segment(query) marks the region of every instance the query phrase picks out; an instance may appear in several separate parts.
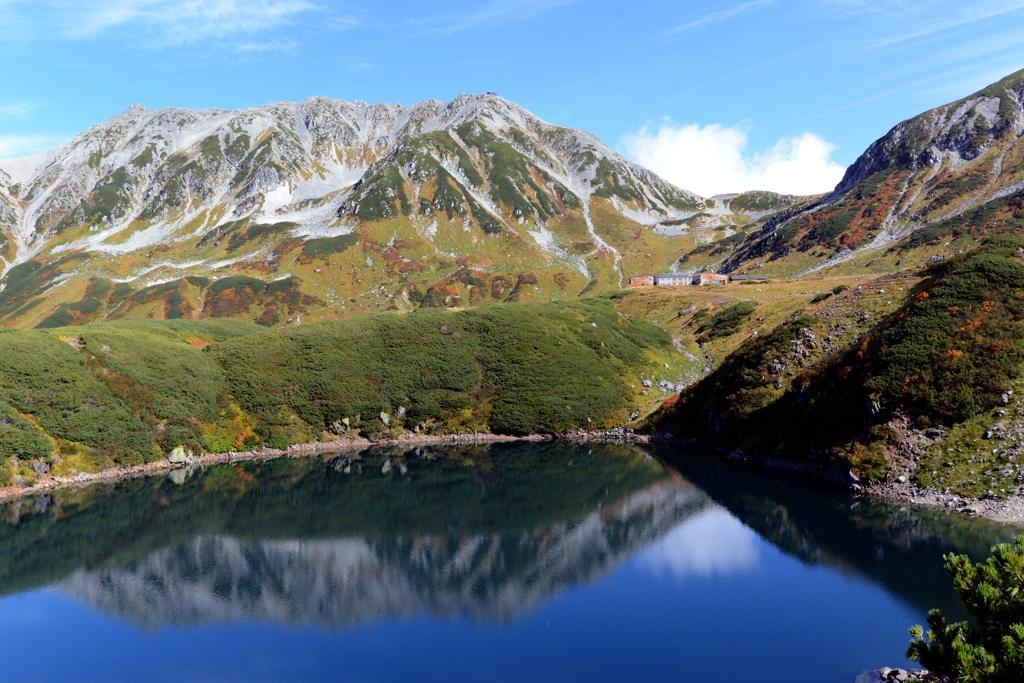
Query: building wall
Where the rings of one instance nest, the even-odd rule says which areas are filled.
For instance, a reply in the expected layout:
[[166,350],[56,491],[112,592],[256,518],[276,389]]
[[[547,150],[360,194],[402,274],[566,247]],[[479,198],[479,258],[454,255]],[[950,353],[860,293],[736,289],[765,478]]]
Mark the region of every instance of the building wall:
[[711,273],[701,273],[700,284],[705,285],[723,285],[729,282],[729,275],[722,275]]
[[660,286],[675,286],[690,285],[694,282],[692,276],[676,275],[670,276],[655,276],[654,281],[655,285]]

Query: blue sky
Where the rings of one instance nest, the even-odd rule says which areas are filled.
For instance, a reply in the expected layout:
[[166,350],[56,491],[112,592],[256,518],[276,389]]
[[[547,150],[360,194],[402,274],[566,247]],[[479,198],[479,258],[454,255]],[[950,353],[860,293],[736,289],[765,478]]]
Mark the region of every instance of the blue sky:
[[239,108],[318,95],[409,104],[427,98],[450,99],[462,92],[496,91],[553,123],[582,128],[683,186],[708,194],[769,184],[779,191],[806,191],[827,184],[871,142],[900,120],[969,93],[1024,66],[1024,0],[751,0],[736,2],[645,0],[459,0],[455,2],[415,0],[0,0],[0,157],[37,152],[138,102],[154,109],[169,106]]

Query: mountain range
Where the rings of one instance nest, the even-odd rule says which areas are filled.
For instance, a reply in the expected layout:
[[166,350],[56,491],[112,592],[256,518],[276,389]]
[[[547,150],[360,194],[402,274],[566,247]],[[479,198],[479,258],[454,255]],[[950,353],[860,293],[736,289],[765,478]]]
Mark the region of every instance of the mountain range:
[[1017,142],[1024,130],[1024,72],[1017,72],[971,96],[900,123],[866,150],[831,194],[808,198],[758,192],[702,198],[619,156],[591,134],[550,124],[497,95],[462,95],[451,102],[428,101],[409,107],[318,98],[237,111],[133,108],[36,157],[0,161],[0,256],[3,260],[0,323],[18,327],[53,327],[127,317],[170,318],[231,317],[277,326],[377,310],[459,306],[534,298],[558,300],[618,289],[632,273],[711,270],[788,277],[809,273],[884,272],[938,255],[951,235],[988,232],[993,223],[1021,211],[1014,197],[1024,186],[1024,163]]
[[381,309],[444,306],[535,297],[557,299],[620,288],[629,273],[680,269],[680,258],[695,248],[734,236],[784,207],[801,204],[796,198],[761,192],[708,200],[676,187],[618,155],[589,133],[548,124],[515,104],[493,95],[463,95],[451,102],[428,101],[409,107],[318,98],[239,111],[132,108],[42,155],[0,162],[0,250],[4,274],[0,319],[18,327],[67,325],[124,317],[236,317],[276,325]]
[[132,108],[42,155],[0,162],[0,250],[4,271],[0,319],[17,327],[68,325],[122,317],[235,317],[277,325],[384,309],[461,305],[526,298],[560,299],[617,289],[628,275],[651,271],[691,272],[702,268],[790,276],[832,268],[834,272],[891,269],[907,258],[930,256],[949,236],[1016,211],[1012,196],[1024,187],[1024,166],[1016,143],[1024,129],[1024,76],[1020,71],[972,95],[899,124],[864,151],[832,193],[819,197],[793,197],[758,191],[703,199],[626,160],[588,133],[546,123],[522,108],[495,95],[463,95],[450,102],[428,101],[409,107],[318,98],[239,111]]

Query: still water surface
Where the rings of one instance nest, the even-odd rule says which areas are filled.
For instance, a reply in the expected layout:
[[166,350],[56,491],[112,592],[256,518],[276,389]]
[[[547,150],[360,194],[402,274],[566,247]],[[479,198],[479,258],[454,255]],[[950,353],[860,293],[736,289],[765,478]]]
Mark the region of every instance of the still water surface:
[[950,549],[983,558],[991,544],[1011,539],[1013,529],[930,511],[865,502],[764,476],[701,457],[627,446],[498,445],[365,453],[358,461],[339,456],[243,464],[61,493],[0,508],[0,657],[3,681],[538,681],[850,682],[864,669],[903,664],[908,626],[922,622],[929,606],[963,615],[940,562]]

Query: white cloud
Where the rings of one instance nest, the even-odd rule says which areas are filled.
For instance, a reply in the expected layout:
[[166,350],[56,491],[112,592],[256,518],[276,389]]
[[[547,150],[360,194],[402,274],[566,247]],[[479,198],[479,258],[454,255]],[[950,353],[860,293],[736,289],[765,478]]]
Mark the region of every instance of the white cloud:
[[775,0],[752,0],[720,10],[706,14],[696,19],[691,20],[667,31],[660,37],[666,37],[710,24],[730,19],[768,5],[773,4]]
[[715,508],[688,520],[673,530],[656,544],[641,552],[639,562],[656,574],[667,570],[678,580],[691,575],[706,576],[744,571],[758,565],[759,559],[756,534],[723,509]]
[[277,41],[243,43],[234,47],[234,51],[239,54],[250,53],[285,52],[294,50],[299,45],[295,42],[290,40]]
[[33,155],[50,149],[65,141],[62,137],[47,135],[0,135],[0,159],[5,159]]
[[492,0],[486,3],[467,10],[442,14],[428,19],[416,18],[406,20],[407,24],[420,27],[427,33],[435,33],[451,34],[475,27],[530,19],[544,12],[577,2],[579,0]]
[[764,190],[794,194],[815,194],[831,191],[842,178],[845,168],[832,160],[831,155],[836,146],[817,135],[807,132],[792,138],[782,138],[769,150],[751,155],[747,153],[748,135],[742,128],[714,124],[703,126],[697,124],[679,125],[667,121],[656,128],[643,127],[636,133],[624,136],[621,145],[630,159],[648,168],[679,187],[705,196],[754,190]]
[[0,104],[0,116],[4,116],[16,118],[22,118],[38,108],[36,104],[28,102],[15,103]]
[[68,19],[67,34],[78,37],[91,36],[112,28],[132,25],[152,29],[162,43],[183,44],[213,38],[228,40],[240,34],[252,34],[278,28],[289,23],[299,15],[320,9],[319,6],[305,0],[84,0],[76,0],[66,15]]

